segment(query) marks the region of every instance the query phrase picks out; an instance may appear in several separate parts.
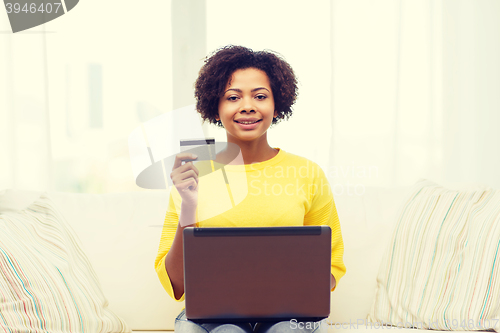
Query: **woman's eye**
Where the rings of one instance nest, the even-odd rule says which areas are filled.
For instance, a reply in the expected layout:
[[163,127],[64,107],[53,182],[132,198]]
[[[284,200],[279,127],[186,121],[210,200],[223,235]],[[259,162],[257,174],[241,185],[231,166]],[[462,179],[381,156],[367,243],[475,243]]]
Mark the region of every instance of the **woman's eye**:
[[257,95],[256,98],[260,100],[262,100],[266,98],[268,96],[262,95]]
[[227,100],[232,101],[238,100],[236,99],[239,97],[235,96],[231,96],[227,98]]

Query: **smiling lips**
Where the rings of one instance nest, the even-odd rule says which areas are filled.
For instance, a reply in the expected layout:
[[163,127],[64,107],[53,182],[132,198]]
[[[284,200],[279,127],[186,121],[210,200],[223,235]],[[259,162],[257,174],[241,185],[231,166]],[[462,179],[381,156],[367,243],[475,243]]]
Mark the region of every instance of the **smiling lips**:
[[241,124],[252,124],[260,121],[263,119],[253,118],[238,118],[240,119],[235,119],[234,121]]

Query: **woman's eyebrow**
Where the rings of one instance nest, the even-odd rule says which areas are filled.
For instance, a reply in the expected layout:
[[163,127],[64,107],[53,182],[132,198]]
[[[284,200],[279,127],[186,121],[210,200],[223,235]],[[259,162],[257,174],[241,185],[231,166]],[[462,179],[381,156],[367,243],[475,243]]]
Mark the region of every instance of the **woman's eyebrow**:
[[[224,93],[224,94],[231,90],[234,91],[241,93],[242,93],[242,90],[237,88],[231,88],[227,90]],[[255,88],[250,91],[253,92],[254,92],[258,90],[264,89],[268,91],[270,90],[264,87],[257,87],[259,88]]]

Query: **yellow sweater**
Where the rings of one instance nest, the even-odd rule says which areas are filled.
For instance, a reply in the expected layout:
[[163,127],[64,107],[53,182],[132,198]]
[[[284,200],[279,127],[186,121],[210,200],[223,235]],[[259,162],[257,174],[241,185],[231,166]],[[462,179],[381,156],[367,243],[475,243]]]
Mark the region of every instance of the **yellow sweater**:
[[[271,159],[263,162],[244,165],[226,165],[224,168],[229,185],[226,184],[220,165],[211,161],[200,161],[194,165],[200,170],[196,227],[251,227],[274,226],[328,225],[332,231],[332,238],[331,272],[335,278],[337,284],[346,271],[343,261],[344,249],[339,220],[329,183],[322,169],[315,163],[305,158],[288,153],[280,149],[277,155]],[[181,204],[181,198],[175,187],[172,187],[170,198],[155,264],[155,268],[161,283],[169,295],[175,299],[171,282],[165,267],[165,258],[173,242],[178,224]],[[184,294],[176,301],[184,301]]]

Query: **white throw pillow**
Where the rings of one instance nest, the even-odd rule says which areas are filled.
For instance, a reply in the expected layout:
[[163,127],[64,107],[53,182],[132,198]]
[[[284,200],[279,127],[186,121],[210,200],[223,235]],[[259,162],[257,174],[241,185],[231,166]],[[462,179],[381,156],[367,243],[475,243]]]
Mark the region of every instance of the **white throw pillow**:
[[402,327],[411,327],[440,330],[474,330],[499,329],[500,309],[497,302],[500,298],[500,191],[484,187],[459,191],[447,189],[428,181],[422,181],[416,184],[413,194],[408,198],[400,212],[391,243],[382,261],[377,278],[376,297],[368,316],[368,321]]
[[98,279],[76,235],[48,197],[44,195],[23,210],[0,213],[0,325],[5,331],[18,332],[131,332],[126,323],[108,308],[108,303],[101,290]]

